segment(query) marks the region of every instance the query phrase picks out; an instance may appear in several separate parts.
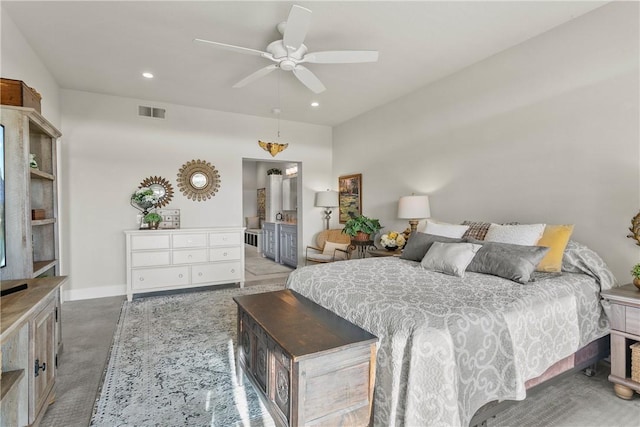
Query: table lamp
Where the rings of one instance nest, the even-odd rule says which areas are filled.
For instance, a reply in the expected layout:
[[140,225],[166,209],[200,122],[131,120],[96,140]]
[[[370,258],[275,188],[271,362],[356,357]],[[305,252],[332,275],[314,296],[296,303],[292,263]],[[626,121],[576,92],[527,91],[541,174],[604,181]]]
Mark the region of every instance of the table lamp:
[[430,208],[428,196],[424,195],[413,195],[409,196],[404,196],[399,199],[398,208],[398,218],[405,219],[409,219],[409,221],[411,232],[415,232],[417,229],[417,225],[420,219],[424,219],[430,217]]
[[339,207],[338,198],[338,192],[327,189],[326,191],[316,192],[315,197],[315,207],[321,207],[325,208],[324,213],[325,214],[326,228],[328,231],[329,227],[329,223],[332,211],[330,208]]

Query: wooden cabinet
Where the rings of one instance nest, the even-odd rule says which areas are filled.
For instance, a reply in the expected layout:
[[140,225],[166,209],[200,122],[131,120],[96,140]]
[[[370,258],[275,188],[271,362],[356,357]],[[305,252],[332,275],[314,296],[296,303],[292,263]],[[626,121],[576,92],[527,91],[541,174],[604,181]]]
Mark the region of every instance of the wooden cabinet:
[[239,340],[237,354],[238,374],[246,373],[256,387],[277,426],[320,425],[343,426],[368,426],[371,418],[372,401],[375,378],[376,337],[296,293],[288,290],[242,296],[233,298],[238,305],[238,332]]
[[243,228],[223,228],[166,230],[142,230],[126,231],[127,296],[130,301],[134,294],[200,286],[236,283],[244,284],[244,273]]
[[273,260],[278,263],[280,260],[279,237],[280,225],[281,224],[272,222],[265,222],[263,225],[263,231],[262,252],[265,257]]
[[[5,129],[5,218],[6,222],[7,264],[2,271],[3,280],[30,278],[46,275],[56,275],[58,271],[58,214],[56,168],[56,140],[62,134],[36,111],[30,108],[2,106],[0,120]],[[32,210],[44,210],[44,219],[32,219]],[[29,164],[30,154],[34,154],[39,168],[31,168]]]
[[60,302],[60,288],[67,278],[59,276],[16,281],[3,281],[3,288],[27,282],[28,289],[2,297],[2,304],[0,313],[2,361],[2,387],[0,419],[0,426],[21,426],[37,424],[54,398],[58,351],[61,341],[61,335],[59,310]]
[[297,267],[297,226],[293,224],[280,224],[279,241],[279,261],[281,264],[285,264],[295,268]]
[[602,297],[611,302],[611,374],[608,379],[614,384],[614,390],[617,396],[629,400],[633,395],[633,391],[640,393],[640,383],[632,379],[630,373],[630,346],[640,341],[640,291],[632,284],[601,292]]

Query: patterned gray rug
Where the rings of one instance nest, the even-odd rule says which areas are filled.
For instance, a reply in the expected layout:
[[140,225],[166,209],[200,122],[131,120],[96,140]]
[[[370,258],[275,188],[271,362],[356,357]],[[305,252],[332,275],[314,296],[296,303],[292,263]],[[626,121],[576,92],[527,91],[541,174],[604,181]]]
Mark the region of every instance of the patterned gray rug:
[[236,306],[232,299],[235,295],[254,294],[282,289],[284,285],[262,285],[239,289],[235,288],[144,298],[124,303],[118,324],[103,386],[96,404],[91,422],[92,426],[270,426],[274,423],[246,378],[242,388],[235,377],[234,350],[236,338]]
[[[273,426],[273,422],[247,379],[242,388],[237,384],[235,375],[236,307],[231,297],[236,295],[265,292],[282,289],[283,285],[261,285],[240,289],[234,288],[138,299],[123,305],[103,386],[95,407],[91,426]],[[489,427],[516,426],[520,427],[555,426],[640,426],[640,396],[636,395],[632,401],[624,401],[614,396],[611,385],[607,380],[608,366],[602,364],[597,377],[589,378],[580,373],[575,374],[516,405],[487,421]]]

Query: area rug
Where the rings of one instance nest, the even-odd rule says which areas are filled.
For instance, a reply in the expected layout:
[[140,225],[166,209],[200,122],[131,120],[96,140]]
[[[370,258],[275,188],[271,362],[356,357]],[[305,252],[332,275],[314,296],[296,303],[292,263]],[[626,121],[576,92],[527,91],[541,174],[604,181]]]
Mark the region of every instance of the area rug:
[[245,260],[245,270],[254,275],[258,276],[270,274],[284,273],[288,273],[294,270],[287,266],[280,264],[268,259],[261,257],[246,257]]
[[254,294],[283,289],[283,284],[216,290],[142,298],[129,302],[124,302],[102,388],[95,406],[90,426],[273,426],[273,422],[250,383],[238,384],[235,370],[236,306],[232,298],[237,295]]

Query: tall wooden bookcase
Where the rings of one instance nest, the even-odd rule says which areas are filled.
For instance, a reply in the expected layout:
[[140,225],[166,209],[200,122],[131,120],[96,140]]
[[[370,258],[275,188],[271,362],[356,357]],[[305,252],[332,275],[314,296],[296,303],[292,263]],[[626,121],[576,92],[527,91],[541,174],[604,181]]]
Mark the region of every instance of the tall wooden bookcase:
[[[60,286],[66,281],[66,277],[50,277],[59,275],[58,255],[59,251],[57,188],[56,175],[56,143],[61,134],[56,128],[32,108],[4,106],[0,106],[0,122],[4,127],[5,227],[6,253],[6,266],[0,269],[2,288],[27,283],[28,289],[3,297],[0,306],[1,383],[0,398],[0,425],[37,425],[47,407],[54,399],[57,362],[62,345],[60,306]],[[33,209],[44,211],[44,218],[32,219]],[[34,154],[38,167],[30,168],[30,154]]]
[[[7,265],[0,272],[3,280],[32,278],[58,275],[58,256],[59,252],[57,187],[56,182],[56,142],[61,133],[35,110],[30,108],[2,106],[0,112],[0,120],[5,129],[5,211],[6,251]],[[32,209],[44,210],[44,219],[32,219]],[[30,154],[34,154],[39,168],[30,168]]]

